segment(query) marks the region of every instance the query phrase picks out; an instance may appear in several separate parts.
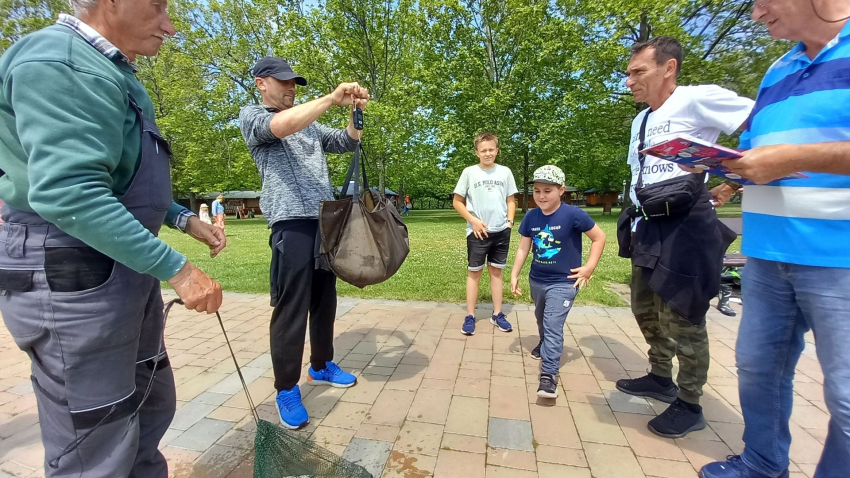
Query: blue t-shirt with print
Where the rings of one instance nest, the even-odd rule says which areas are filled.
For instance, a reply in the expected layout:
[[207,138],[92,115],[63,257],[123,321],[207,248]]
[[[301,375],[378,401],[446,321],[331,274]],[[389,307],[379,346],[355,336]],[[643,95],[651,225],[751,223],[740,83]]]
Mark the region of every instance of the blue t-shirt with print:
[[529,211],[522,220],[519,231],[522,236],[532,238],[532,262],[530,270],[530,280],[541,284],[564,283],[572,283],[576,280],[566,278],[572,274],[571,269],[580,267],[582,263],[582,234],[593,228],[596,224],[585,211],[577,207],[562,203],[553,213],[547,216],[538,208]]

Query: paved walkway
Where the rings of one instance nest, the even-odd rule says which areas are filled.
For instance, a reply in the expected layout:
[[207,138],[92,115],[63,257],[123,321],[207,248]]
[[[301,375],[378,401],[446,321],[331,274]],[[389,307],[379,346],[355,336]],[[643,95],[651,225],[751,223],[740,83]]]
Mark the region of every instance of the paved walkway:
[[[536,397],[538,363],[528,353],[539,339],[533,313],[525,306],[513,308],[508,315],[515,328],[513,333],[494,332],[488,322],[480,321],[476,335],[466,339],[459,331],[465,311],[458,305],[340,299],[335,356],[342,366],[359,374],[359,385],[347,390],[301,385],[312,424],[301,433],[328,449],[367,466],[375,477],[549,478],[596,477],[695,477],[702,464],[741,451],[742,418],[739,412],[734,350],[738,321],[713,311],[709,315],[712,361],[703,404],[709,427],[684,439],[666,440],[647,431],[645,423],[667,405],[621,394],[613,387],[617,378],[642,376],[647,368],[643,341],[628,308],[575,307],[567,320],[560,397],[554,402]],[[174,477],[249,477],[252,473],[253,421],[215,318],[175,309],[167,327],[167,342],[177,382],[178,411],[162,444]],[[0,323],[0,476],[43,476],[43,458],[28,359],[14,345],[6,329]],[[221,313],[261,416],[276,423],[268,339],[269,308],[266,296],[227,294]],[[811,344],[799,363],[792,426],[792,478],[811,477],[823,446],[828,420],[822,394],[822,376]],[[477,316],[486,317],[491,312],[483,309]]]

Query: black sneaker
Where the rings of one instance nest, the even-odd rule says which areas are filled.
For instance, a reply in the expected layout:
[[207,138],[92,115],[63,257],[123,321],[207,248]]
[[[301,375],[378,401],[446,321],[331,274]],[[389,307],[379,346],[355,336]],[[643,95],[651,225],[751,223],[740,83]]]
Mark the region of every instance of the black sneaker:
[[558,395],[557,390],[557,382],[554,376],[546,373],[540,373],[540,382],[537,394],[539,397],[556,399]]
[[649,421],[647,425],[649,430],[658,435],[667,438],[681,438],[693,431],[704,429],[706,424],[702,411],[696,412],[692,411],[684,401],[677,399],[660,415]]
[[531,352],[531,356],[533,359],[540,360],[541,358],[541,354],[542,340]]
[[721,285],[720,291],[718,297],[718,303],[716,307],[721,313],[727,316],[736,316],[736,312],[730,307],[729,303],[732,293],[731,286],[727,285]]
[[678,393],[678,388],[675,384],[671,383],[669,387],[661,386],[650,374],[634,379],[621,379],[616,382],[616,388],[622,392],[632,395],[654,398],[666,403],[672,403],[676,400]]

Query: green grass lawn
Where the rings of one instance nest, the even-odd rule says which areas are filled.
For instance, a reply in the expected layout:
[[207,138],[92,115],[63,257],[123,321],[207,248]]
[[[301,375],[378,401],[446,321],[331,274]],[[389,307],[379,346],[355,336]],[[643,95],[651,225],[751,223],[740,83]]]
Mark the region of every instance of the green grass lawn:
[[[454,210],[414,210],[405,220],[408,225],[410,238],[410,254],[397,274],[384,283],[360,289],[340,281],[338,287],[339,295],[352,297],[455,302],[465,302],[466,258],[465,222]],[[264,219],[236,220],[228,217],[227,230],[228,247],[216,258],[210,259],[207,247],[181,233],[165,228],[160,236],[180,251],[186,254],[191,261],[221,283],[225,291],[256,293],[268,293],[270,252],[268,243],[269,231]],[[617,257],[616,233],[617,207],[614,215],[601,215],[601,208],[586,208],[607,235],[606,249],[591,283],[577,298],[578,304],[624,305],[619,298],[605,287],[605,283],[628,283],[630,276],[630,261]],[[514,298],[509,291],[509,276],[519,238],[518,227],[514,229],[508,265],[504,277],[506,302],[530,303],[528,280],[529,259],[521,275],[522,297]],[[490,301],[489,279],[485,274],[481,282],[479,297],[481,301]],[[740,215],[740,205],[730,205],[721,209],[724,216]],[[590,242],[585,238],[584,250],[586,258]],[[517,224],[521,221],[522,213],[517,213]],[[729,250],[737,250],[737,243]]]

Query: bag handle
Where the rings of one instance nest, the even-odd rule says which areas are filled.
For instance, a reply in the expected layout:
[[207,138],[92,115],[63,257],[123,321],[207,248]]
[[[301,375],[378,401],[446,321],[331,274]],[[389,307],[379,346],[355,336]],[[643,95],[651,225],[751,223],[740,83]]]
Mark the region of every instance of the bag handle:
[[[343,198],[347,197],[349,186],[353,180],[354,184],[352,194],[353,198],[359,198],[361,190],[360,176],[362,173],[362,184],[364,190],[370,190],[366,171],[365,162],[366,154],[361,142],[358,142],[358,145],[354,152],[352,160],[349,166],[341,192],[340,197]],[[359,160],[362,151],[364,161]]]

